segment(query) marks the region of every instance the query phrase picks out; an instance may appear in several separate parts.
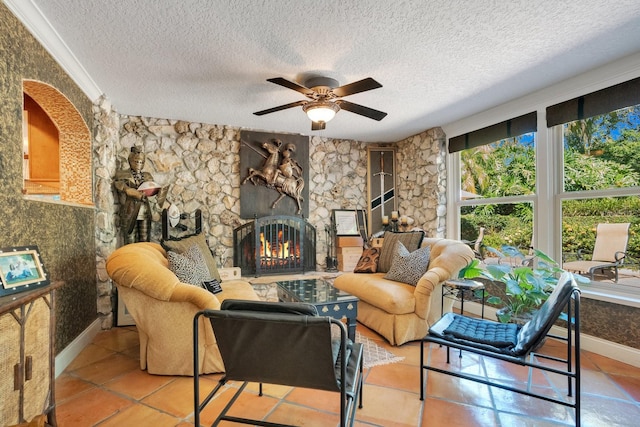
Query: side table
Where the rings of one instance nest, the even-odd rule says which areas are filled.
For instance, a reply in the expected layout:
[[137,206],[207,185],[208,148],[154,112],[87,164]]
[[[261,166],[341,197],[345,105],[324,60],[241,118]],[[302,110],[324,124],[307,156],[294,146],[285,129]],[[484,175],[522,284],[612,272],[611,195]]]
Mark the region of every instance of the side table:
[[471,296],[467,300],[480,300],[480,298],[474,298],[475,291],[482,290],[481,307],[481,318],[484,318],[485,294],[485,287],[483,283],[468,279],[450,279],[443,283],[441,306],[441,315],[444,315],[443,310],[445,297],[455,299],[459,297],[461,306],[460,310],[463,315],[464,311],[465,293],[470,292]]
[[346,318],[347,322],[348,338],[355,343],[358,298],[336,288],[329,282],[321,278],[304,279],[283,281],[277,281],[278,295],[280,301],[289,302],[302,302],[309,303],[315,306],[321,316],[330,316],[337,320]]

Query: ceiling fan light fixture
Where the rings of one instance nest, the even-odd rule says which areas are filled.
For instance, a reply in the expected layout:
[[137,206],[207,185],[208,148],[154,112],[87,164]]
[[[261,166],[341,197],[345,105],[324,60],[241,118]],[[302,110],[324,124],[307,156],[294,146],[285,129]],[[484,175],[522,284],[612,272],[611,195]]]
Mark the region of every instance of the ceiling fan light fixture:
[[329,101],[316,101],[314,102],[309,102],[303,106],[303,110],[307,115],[311,121],[316,122],[322,122],[326,123],[333,119],[340,108],[337,104]]

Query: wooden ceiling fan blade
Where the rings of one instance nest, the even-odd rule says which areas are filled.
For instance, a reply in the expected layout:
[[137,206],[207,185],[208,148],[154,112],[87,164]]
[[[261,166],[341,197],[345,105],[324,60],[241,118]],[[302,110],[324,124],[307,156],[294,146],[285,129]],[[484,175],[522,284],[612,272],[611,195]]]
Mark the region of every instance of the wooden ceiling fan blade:
[[379,121],[386,117],[387,113],[347,101],[343,100],[338,100],[334,102],[339,105],[341,109],[343,109],[351,112],[357,114]]
[[280,77],[268,79],[266,80],[279,85],[296,91],[302,93],[306,96],[312,97],[316,94],[314,91],[308,88]]
[[326,127],[326,122],[312,122],[312,125],[311,130],[313,131],[320,130],[324,130]]
[[374,89],[381,88],[382,86],[381,84],[372,78],[369,77],[362,80],[358,81],[348,84],[332,89],[332,93],[338,97],[343,97],[354,94]]
[[309,101],[304,100],[300,100],[295,102],[275,107],[268,109],[255,112],[252,114],[259,116],[291,108],[301,106],[307,103]]

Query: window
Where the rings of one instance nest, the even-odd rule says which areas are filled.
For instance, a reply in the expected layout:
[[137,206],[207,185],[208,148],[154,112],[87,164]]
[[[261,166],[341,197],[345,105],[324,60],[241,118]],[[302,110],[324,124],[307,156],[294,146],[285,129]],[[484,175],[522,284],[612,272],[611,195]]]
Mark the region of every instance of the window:
[[532,243],[533,231],[533,198],[535,194],[535,133],[528,133],[514,138],[508,138],[478,147],[464,150],[460,154],[460,191],[461,199],[466,201],[460,205],[460,220],[461,238],[465,240],[475,240],[479,233],[480,228],[484,228],[483,244],[498,249],[504,244],[515,246],[527,253]]
[[[543,132],[533,129],[476,143],[475,131],[449,139],[448,180],[450,184],[447,235],[474,242],[481,226],[485,229],[484,244],[495,247],[505,242],[520,247],[524,253],[527,242],[547,253],[559,262],[582,249],[588,255],[594,248],[596,227],[600,223],[630,223],[627,255],[617,285],[609,274],[596,276],[587,291],[591,297],[637,306],[640,301],[640,77],[551,106],[544,105],[540,98],[530,97],[539,117],[545,116],[547,128]],[[476,117],[451,125],[454,130],[487,117],[496,116],[492,110],[484,116]],[[510,110],[507,104],[501,112]]]
[[[640,274],[638,263],[640,259],[640,199],[638,190],[640,186],[640,104],[560,125],[562,129],[563,175],[561,200],[562,208],[562,252],[565,259],[569,262],[579,250],[584,252],[589,260],[594,248],[597,225],[601,223],[631,223],[624,266],[619,271],[619,286],[640,288]],[[610,270],[603,270],[594,276],[595,281],[609,284],[615,280]]]
[[637,187],[640,183],[640,104],[589,118],[574,121],[563,125],[564,171],[563,188],[565,192],[604,190],[619,188]]
[[521,248],[523,252],[528,252],[532,242],[533,235],[534,205],[536,190],[536,113],[530,113],[459,137],[450,139],[449,150],[459,152],[457,187],[459,198],[456,215],[459,219],[460,237],[464,240],[473,241],[477,239],[481,229],[484,229],[483,244],[499,249],[504,243]]

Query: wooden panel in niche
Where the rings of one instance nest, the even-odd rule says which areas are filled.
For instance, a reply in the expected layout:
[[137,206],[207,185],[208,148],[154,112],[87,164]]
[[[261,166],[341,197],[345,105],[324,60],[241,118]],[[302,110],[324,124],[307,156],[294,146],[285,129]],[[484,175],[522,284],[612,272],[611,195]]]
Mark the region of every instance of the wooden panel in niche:
[[39,104],[26,94],[24,94],[24,108],[28,111],[29,145],[28,155],[29,165],[29,179],[36,181],[59,181],[60,177],[59,150],[59,133],[57,128],[53,122]]

